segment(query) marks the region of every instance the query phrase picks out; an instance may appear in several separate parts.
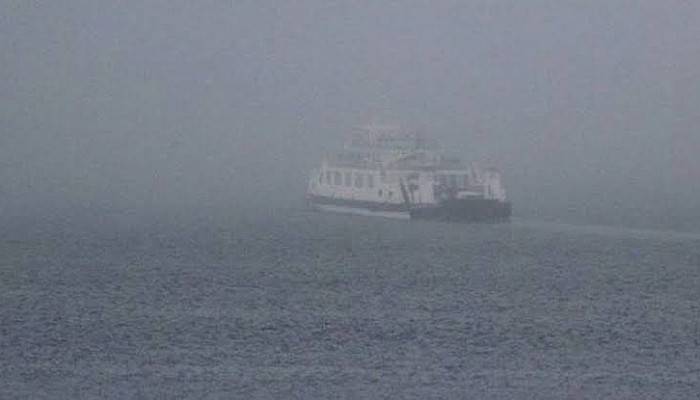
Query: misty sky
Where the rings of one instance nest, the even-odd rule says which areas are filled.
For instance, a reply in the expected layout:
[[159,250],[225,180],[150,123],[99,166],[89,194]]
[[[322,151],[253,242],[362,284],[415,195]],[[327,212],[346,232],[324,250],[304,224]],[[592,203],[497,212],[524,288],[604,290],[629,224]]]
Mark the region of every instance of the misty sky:
[[700,209],[700,1],[227,1],[152,1],[142,2],[2,0],[0,6],[0,212],[21,214],[75,207],[98,210],[144,209],[171,206],[222,207],[271,200],[278,196],[286,201],[303,195],[307,170],[317,164],[321,153],[339,146],[348,129],[371,120],[398,122],[431,133],[454,152],[502,169],[517,213],[546,215],[549,206],[561,213],[590,214],[605,209]]

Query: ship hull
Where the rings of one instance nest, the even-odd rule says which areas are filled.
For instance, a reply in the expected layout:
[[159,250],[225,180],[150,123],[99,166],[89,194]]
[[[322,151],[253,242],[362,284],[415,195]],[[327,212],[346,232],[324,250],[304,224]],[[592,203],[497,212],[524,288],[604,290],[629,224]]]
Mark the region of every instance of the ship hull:
[[465,222],[500,222],[507,221],[511,215],[511,203],[494,200],[480,199],[456,199],[444,201],[437,205],[430,205],[409,207],[404,204],[384,203],[318,196],[308,196],[307,201],[310,206],[319,211],[400,219],[418,219]]
[[379,211],[363,208],[343,206],[326,205],[320,204],[322,205],[315,205],[315,209],[319,211],[343,214],[362,215],[360,216],[378,217],[396,219],[410,219],[411,217],[409,212],[403,211]]
[[350,199],[346,199],[312,195],[307,197],[307,202],[310,207],[319,211],[368,216],[372,216],[397,219],[411,219],[410,213],[403,204],[383,203]]

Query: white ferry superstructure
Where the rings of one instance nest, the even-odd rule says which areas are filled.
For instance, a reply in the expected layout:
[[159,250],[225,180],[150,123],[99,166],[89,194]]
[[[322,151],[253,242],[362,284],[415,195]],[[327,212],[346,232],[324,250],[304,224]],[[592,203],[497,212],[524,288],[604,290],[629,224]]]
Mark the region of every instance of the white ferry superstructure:
[[499,172],[494,168],[482,169],[474,163],[466,165],[458,159],[445,156],[434,141],[428,140],[416,133],[405,132],[396,126],[369,125],[355,130],[346,143],[343,150],[324,159],[320,167],[312,172],[309,180],[306,199],[308,204],[316,210],[407,219],[429,219],[467,221],[506,221],[511,216],[511,205],[508,201]]

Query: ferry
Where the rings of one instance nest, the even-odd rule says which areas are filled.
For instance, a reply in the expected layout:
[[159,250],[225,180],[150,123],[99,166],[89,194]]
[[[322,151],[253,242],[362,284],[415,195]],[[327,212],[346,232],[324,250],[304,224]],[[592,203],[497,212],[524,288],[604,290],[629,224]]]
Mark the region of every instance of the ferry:
[[460,159],[447,156],[434,140],[429,140],[420,134],[403,130],[398,126],[374,124],[356,128],[349,136],[342,150],[323,159],[320,167],[311,172],[306,195],[307,204],[314,210],[404,219],[431,219],[448,221],[483,222],[507,221],[511,215],[511,204],[507,199],[500,172],[493,168],[481,169],[476,163],[464,164]]

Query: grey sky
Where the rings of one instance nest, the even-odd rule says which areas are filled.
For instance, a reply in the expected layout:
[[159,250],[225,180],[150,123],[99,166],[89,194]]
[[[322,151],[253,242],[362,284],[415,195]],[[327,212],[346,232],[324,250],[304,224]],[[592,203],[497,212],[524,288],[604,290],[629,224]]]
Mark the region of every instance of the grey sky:
[[127,2],[4,0],[0,6],[0,204],[5,213],[25,213],[69,206],[115,209],[247,203],[280,195],[289,200],[303,191],[305,172],[318,161],[319,152],[338,146],[347,130],[370,119],[387,119],[422,128],[465,157],[501,167],[513,199],[524,213],[546,215],[548,207],[576,211],[626,206],[644,210],[656,207],[699,209],[700,197],[700,3],[693,1],[299,1],[169,1]]

